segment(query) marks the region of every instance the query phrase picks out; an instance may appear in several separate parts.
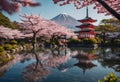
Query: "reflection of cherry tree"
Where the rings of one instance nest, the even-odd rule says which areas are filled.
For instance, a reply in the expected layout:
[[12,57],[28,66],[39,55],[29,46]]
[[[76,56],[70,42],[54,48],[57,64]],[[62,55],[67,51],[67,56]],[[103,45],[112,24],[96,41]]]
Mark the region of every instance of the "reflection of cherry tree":
[[67,60],[71,58],[70,55],[70,53],[65,55],[66,54],[55,54],[51,52],[41,52],[43,53],[39,52],[41,53],[36,53],[39,54],[39,61],[36,61],[36,63],[31,64],[25,68],[24,73],[23,71],[24,82],[38,82],[36,81],[40,80],[45,77],[49,74],[50,74],[49,68],[56,68],[61,64],[65,64],[63,63],[67,62]]
[[[26,82],[38,82],[38,80],[40,81],[41,79],[47,77],[50,72],[49,68],[59,69],[58,68],[58,66],[61,64],[63,64],[68,61],[71,57],[72,53],[70,53],[64,54],[64,52],[64,50],[60,51],[62,52],[63,52],[63,53],[59,54],[57,54],[54,52],[53,54],[51,50],[48,50],[44,52],[36,52],[37,55],[38,53],[39,61],[35,61],[35,62],[25,67],[25,68],[22,74],[23,74],[23,81]],[[30,60],[30,59],[34,60],[36,59],[35,55],[32,55],[36,53],[26,52],[21,52],[21,54],[16,54],[14,55],[14,59],[9,62],[5,65],[0,68],[0,73],[7,71],[9,69],[18,62],[25,63],[25,62]]]
[[6,11],[7,13],[12,14],[15,12],[21,11],[20,10],[23,5],[24,6],[29,6],[33,7],[41,5],[33,0],[0,0],[0,10]]
[[32,63],[34,64],[31,64],[25,68],[25,72],[24,70],[23,75],[24,79],[23,77],[24,81],[25,82],[38,82],[36,81],[41,80],[41,78],[45,77],[51,72],[49,70],[45,68],[41,65],[36,63],[37,64]]
[[45,61],[44,64],[44,65],[48,67],[52,67],[56,68],[57,67],[61,64],[65,64],[63,63],[67,62],[68,59],[70,59],[70,54],[65,55],[57,54],[58,55],[54,54],[53,55],[51,54],[49,58],[45,60],[43,61]]
[[[21,54],[14,54],[14,59],[10,61],[6,64],[0,67],[0,74],[3,74],[7,71],[14,65],[18,62],[25,63],[23,62],[29,59],[33,59],[34,58],[35,59],[32,54],[33,53],[23,53]],[[27,54],[27,55],[26,56],[26,54]],[[8,54],[8,56],[9,56],[9,55]]]

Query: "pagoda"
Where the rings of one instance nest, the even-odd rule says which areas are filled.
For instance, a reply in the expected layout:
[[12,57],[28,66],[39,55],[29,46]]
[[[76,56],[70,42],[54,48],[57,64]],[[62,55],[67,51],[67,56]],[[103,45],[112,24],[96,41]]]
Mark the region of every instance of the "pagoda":
[[99,58],[98,55],[97,55],[90,53],[83,52],[79,52],[78,55],[75,56],[75,57],[78,61],[79,62],[73,65],[76,66],[82,69],[83,70],[83,74],[85,74],[86,70],[90,70],[92,68],[98,66],[96,65],[91,61],[93,61]]
[[82,39],[83,38],[94,38],[96,34],[95,31],[95,27],[97,27],[92,24],[93,23],[97,21],[98,20],[95,20],[88,16],[88,6],[86,9],[86,17],[84,19],[80,20],[77,21],[82,23],[82,24],[78,26],[75,26],[81,30],[74,32],[78,34],[78,38]]

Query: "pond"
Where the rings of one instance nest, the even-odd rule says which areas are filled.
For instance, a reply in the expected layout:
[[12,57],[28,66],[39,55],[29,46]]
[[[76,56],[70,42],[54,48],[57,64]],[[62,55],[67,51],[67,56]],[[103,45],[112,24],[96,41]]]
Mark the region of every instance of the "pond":
[[102,79],[110,73],[114,72],[116,76],[120,76],[120,48],[100,48],[96,49],[88,48],[65,48],[63,49],[55,50],[47,49],[43,50],[45,51],[40,51],[36,52],[37,56],[38,54],[39,62],[37,62],[35,57],[34,53],[30,52],[25,52],[14,54],[14,59],[3,66],[0,67],[0,82],[96,82],[100,79]]

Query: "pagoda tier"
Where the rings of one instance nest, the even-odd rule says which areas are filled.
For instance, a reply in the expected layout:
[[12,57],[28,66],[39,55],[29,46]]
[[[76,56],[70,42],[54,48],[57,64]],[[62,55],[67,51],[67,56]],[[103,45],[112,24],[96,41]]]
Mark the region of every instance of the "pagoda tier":
[[81,20],[77,20],[82,23],[81,25],[77,26],[75,26],[81,30],[79,31],[74,32],[78,34],[78,38],[95,38],[96,32],[95,34],[95,29],[96,25],[95,27],[92,23],[98,21],[96,20],[95,20],[88,16],[88,6],[86,9],[86,17],[83,19]]
[[78,28],[82,28],[80,29],[85,28],[91,28],[95,29],[93,28],[97,27],[92,24],[87,22],[84,23],[79,26],[75,26]]
[[88,32],[85,33],[84,31],[83,33],[79,33],[79,34],[78,38],[82,38],[80,39],[85,38],[95,38],[95,34],[93,33],[88,33],[90,32],[86,33]]
[[82,23],[87,22],[88,22],[92,23],[98,21],[96,20],[95,20],[90,17],[87,17],[81,20],[77,20]]

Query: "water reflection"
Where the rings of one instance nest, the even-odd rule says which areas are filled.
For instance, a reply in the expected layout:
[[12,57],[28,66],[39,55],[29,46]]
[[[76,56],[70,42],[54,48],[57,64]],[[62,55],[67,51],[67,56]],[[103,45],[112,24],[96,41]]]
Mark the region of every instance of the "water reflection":
[[41,80],[41,78],[45,78],[50,72],[46,67],[45,69],[43,65],[36,62],[36,63],[31,64],[27,66],[24,70],[23,75],[23,82],[38,82],[36,81]]
[[101,54],[101,58],[100,62],[102,65],[102,66],[106,67],[106,66],[115,70],[116,71],[120,72],[120,49],[116,48],[106,48],[108,49],[104,49],[100,50],[104,52],[102,53]]
[[[82,80],[80,81],[80,77],[79,79],[78,77],[79,76],[83,74],[81,74],[82,71],[85,76],[85,73],[90,74],[88,73],[92,74],[94,70],[94,73],[102,73],[100,72],[95,70],[98,69],[98,70],[103,69],[103,71],[101,72],[107,72],[104,70],[109,70],[113,69],[116,74],[117,72],[119,76],[120,74],[119,75],[120,69],[120,49],[110,48],[106,48],[92,49],[84,48],[86,49],[76,49],[62,48],[60,49],[47,49],[43,51],[27,52],[16,54],[14,55],[15,59],[9,62],[5,65],[1,67],[0,68],[0,73],[1,77],[5,77],[4,73],[5,74],[11,71],[12,70],[8,70],[11,68],[11,69],[19,63],[17,62],[23,63],[21,64],[26,66],[23,68],[20,76],[22,76],[22,80],[17,82],[35,82],[42,81],[40,82],[45,82],[49,81],[47,79],[53,76],[56,72],[52,70],[57,70],[57,73],[59,72],[60,74],[56,75],[59,76],[65,73],[65,77],[67,78],[63,78],[62,79],[67,82],[68,78],[71,79],[71,81],[69,82],[73,82],[74,79],[77,79],[78,82],[81,82],[82,81],[85,82],[97,82],[97,81],[100,77],[104,77],[104,75],[97,77],[94,75],[86,76],[87,77],[83,78],[81,78]],[[26,64],[26,62],[32,61],[30,60],[35,60],[30,63]],[[78,71],[78,76],[76,76],[77,74],[75,74],[73,73],[77,71],[77,73]],[[73,78],[70,78],[68,74],[72,75]],[[94,80],[89,79],[95,77],[96,77],[96,79]],[[83,79],[85,79],[87,78],[90,80],[88,81],[83,80]],[[2,82],[2,79],[4,78],[0,78],[0,82]],[[47,80],[43,80],[44,77]],[[71,72],[74,70],[74,71],[72,74]],[[57,81],[55,82],[59,82],[61,81]],[[16,71],[19,72],[19,70]],[[9,79],[8,81],[10,81]],[[87,72],[86,71],[87,69]]]
[[[74,57],[78,60],[80,61],[74,65],[77,66],[82,69],[83,69],[83,73],[85,74],[85,71],[88,69],[90,69],[96,66],[98,66],[91,61],[98,59],[99,57],[100,56],[95,54],[97,53],[90,53],[89,51],[89,53],[82,50],[80,50],[79,52],[78,50],[78,54]],[[91,49],[91,51],[92,51],[92,50]]]
[[41,80],[41,78],[43,78],[47,77],[48,74],[50,74],[50,72],[49,68],[57,68],[60,64],[64,64],[66,62],[68,62],[66,61],[70,58],[70,54],[66,54],[66,49],[62,51],[64,51],[65,52],[61,52],[58,50],[54,50],[42,52],[34,52],[33,54],[35,55],[36,59],[36,63],[31,64],[27,66],[24,70],[23,75],[24,79],[23,77],[24,82],[38,82],[36,81]]

